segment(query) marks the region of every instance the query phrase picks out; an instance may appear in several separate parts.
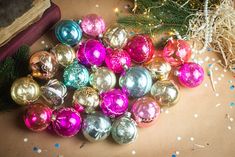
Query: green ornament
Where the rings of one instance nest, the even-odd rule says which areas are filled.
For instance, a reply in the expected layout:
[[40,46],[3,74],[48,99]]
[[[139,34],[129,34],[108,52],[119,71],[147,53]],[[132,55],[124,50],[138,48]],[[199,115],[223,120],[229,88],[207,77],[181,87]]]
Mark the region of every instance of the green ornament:
[[89,73],[85,66],[84,66],[80,64],[79,65],[77,61],[75,61],[67,67],[65,68],[63,76],[64,80],[64,84],[67,86],[70,86],[75,88],[78,89],[87,85],[89,81]]

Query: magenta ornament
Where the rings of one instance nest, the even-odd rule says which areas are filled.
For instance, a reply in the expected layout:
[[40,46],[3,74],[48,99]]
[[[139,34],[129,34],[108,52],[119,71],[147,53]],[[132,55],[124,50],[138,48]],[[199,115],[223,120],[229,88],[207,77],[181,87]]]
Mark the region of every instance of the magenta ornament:
[[201,84],[204,78],[204,71],[202,67],[198,64],[197,63],[189,62],[190,63],[185,63],[182,65],[180,67],[177,71],[176,73],[179,81],[183,86],[191,88],[198,86]]
[[153,43],[150,37],[146,35],[136,35],[130,39],[125,47],[126,50],[129,54],[132,60],[137,63],[145,63],[151,60],[153,56],[154,52],[154,48]]
[[94,65],[98,66],[102,65],[102,64],[105,59],[106,55],[106,50],[103,44],[97,40],[93,39],[90,39],[84,42],[80,45],[78,50],[77,51],[77,57],[80,62],[85,65],[88,66]]
[[28,106],[25,112],[23,117],[26,127],[33,131],[42,131],[46,129],[50,124],[51,123],[52,111],[48,106],[40,103],[33,103]]
[[128,98],[127,96],[122,90],[118,89],[112,89],[112,90],[105,92],[101,94],[101,104],[100,106],[102,111],[105,115],[110,117],[113,118],[117,117],[124,114],[127,111],[128,107]]
[[59,135],[65,137],[71,137],[77,134],[79,131],[81,127],[82,119],[80,115],[74,108],[68,107],[64,107],[57,110],[53,113],[53,118],[52,122],[53,130]]
[[133,118],[139,127],[147,127],[151,126],[155,123],[158,118],[160,114],[160,107],[154,99],[150,97],[146,96],[138,99],[133,103],[131,111],[132,115]]
[[130,56],[127,52],[127,51],[120,49],[114,49],[114,50],[110,48],[108,48],[106,49],[107,53],[105,60],[105,62],[108,68],[114,72],[115,73],[122,73],[124,71],[124,67],[128,68],[129,67],[131,66],[131,60]]
[[89,14],[87,15],[82,18],[81,27],[84,33],[88,35],[94,37],[98,37],[96,36],[102,35],[105,30],[105,23],[103,18],[102,17],[95,14]]
[[170,41],[169,39],[163,50],[163,52],[162,56],[165,60],[165,61],[169,63],[173,66],[178,66],[186,62],[190,59],[192,51],[189,44],[185,40],[181,40],[171,39]]

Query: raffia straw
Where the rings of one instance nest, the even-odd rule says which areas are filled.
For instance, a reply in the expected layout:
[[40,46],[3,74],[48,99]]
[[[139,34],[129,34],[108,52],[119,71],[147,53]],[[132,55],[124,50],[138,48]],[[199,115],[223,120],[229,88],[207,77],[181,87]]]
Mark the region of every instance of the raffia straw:
[[[235,73],[235,15],[234,4],[233,0],[223,0],[220,5],[213,9],[212,8],[208,8],[208,15],[211,23],[211,27],[212,39],[209,46],[212,48],[213,52],[217,52],[217,53],[221,54],[222,58],[223,58],[223,62],[221,63],[220,64],[227,69]],[[205,46],[203,41],[205,40],[205,28],[207,27],[205,23],[205,18],[203,12],[204,11],[201,11],[197,12],[196,17],[191,20],[190,19],[188,35],[194,42],[194,49],[200,45],[202,45],[201,44]]]

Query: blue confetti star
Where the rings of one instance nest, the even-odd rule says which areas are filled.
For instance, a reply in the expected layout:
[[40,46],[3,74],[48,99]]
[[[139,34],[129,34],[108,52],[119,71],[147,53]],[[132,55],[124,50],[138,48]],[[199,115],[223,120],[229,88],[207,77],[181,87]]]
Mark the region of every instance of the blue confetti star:
[[172,157],[176,157],[176,155],[174,154],[172,154]]
[[235,106],[235,103],[233,101],[232,103],[231,101],[230,106]]
[[233,85],[231,85],[230,88],[230,90],[234,90],[235,86]]
[[58,144],[57,142],[54,146],[57,148],[61,147],[60,146],[59,142]]

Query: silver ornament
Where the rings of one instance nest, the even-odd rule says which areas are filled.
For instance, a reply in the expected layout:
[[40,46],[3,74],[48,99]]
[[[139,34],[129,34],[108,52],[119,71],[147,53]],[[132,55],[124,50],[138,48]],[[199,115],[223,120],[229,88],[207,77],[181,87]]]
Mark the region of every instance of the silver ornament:
[[82,131],[85,138],[91,142],[100,141],[105,139],[109,136],[111,129],[111,123],[110,118],[104,115],[99,112],[97,112],[90,114],[86,115],[83,121]]
[[67,89],[65,85],[61,82],[56,79],[52,79],[54,80],[51,80],[45,85],[41,87],[42,96],[49,104],[53,105],[58,106],[62,104],[63,104],[64,100],[64,98],[67,94]]
[[112,128],[111,133],[113,138],[117,143],[122,144],[127,144],[133,142],[137,137],[137,130],[136,123],[130,117],[130,115],[125,115],[125,116],[118,118],[120,119],[115,120],[112,126]]
[[96,68],[93,68],[93,71],[90,76],[90,85],[94,88],[98,90],[100,92],[104,92],[111,89],[115,86],[116,82],[116,77],[114,73],[112,71],[105,67],[100,67]]

